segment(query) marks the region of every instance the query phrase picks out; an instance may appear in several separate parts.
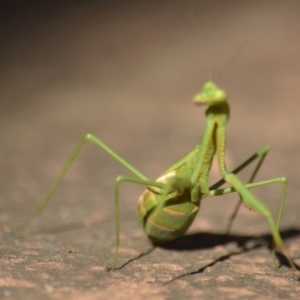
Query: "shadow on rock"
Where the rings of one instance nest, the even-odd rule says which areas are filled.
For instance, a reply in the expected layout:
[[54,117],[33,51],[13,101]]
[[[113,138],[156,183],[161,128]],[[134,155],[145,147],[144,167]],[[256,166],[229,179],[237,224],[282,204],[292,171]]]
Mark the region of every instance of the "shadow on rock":
[[[247,235],[237,235],[231,234],[227,235],[223,233],[212,233],[204,232],[202,233],[188,234],[178,238],[173,241],[161,244],[154,244],[161,248],[182,251],[213,248],[218,245],[223,245],[227,244],[231,242],[235,242],[240,247],[244,247],[248,241],[253,241],[260,245],[264,244],[271,244],[273,239],[271,234],[266,234],[257,236]],[[300,236],[300,230],[292,228],[281,232],[282,240],[287,240],[295,237]]]
[[[219,245],[224,245],[230,242],[236,242],[240,248],[240,250],[229,253],[230,254],[223,255],[206,265],[197,270],[180,275],[164,283],[161,287],[168,285],[173,282],[184,277],[202,273],[209,267],[211,267],[220,262],[226,261],[232,257],[244,253],[257,249],[266,245],[266,244],[271,245],[272,241],[272,237],[271,234],[267,234],[255,237],[254,236],[228,235],[212,233],[195,233],[197,234],[186,235],[166,244],[156,245],[165,249],[172,249],[181,251],[210,248]],[[296,237],[300,235],[300,230],[291,228],[280,233],[284,240]],[[278,259],[280,266],[286,266],[292,268],[287,258],[282,253],[275,251],[276,255]],[[250,247],[247,247],[246,243],[251,241],[256,243]],[[294,263],[296,269],[299,271],[300,267]],[[272,247],[267,246],[271,251]],[[297,277],[299,281],[299,276],[297,276]]]

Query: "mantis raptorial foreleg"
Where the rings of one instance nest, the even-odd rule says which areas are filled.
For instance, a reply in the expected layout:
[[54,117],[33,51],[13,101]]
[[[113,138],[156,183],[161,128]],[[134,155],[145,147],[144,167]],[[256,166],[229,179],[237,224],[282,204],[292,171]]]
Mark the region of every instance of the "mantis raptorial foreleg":
[[[219,123],[216,129],[216,154],[218,159],[218,163],[221,176],[223,177],[226,182],[232,185],[241,197],[244,204],[249,208],[263,215],[267,220],[271,230],[274,240],[275,244],[280,247],[284,245],[277,228],[274,222],[270,212],[266,206],[256,197],[250,192],[246,185],[241,182],[235,174],[228,171],[225,164],[225,152],[224,154],[225,144],[226,127],[223,123]],[[285,199],[285,193],[284,196]]]
[[[215,135],[216,153],[218,161],[219,170],[221,175],[227,183],[231,185],[240,196],[240,198],[245,205],[249,208],[263,215],[266,219],[268,223],[276,246],[283,249],[286,248],[281,237],[278,230],[279,225],[286,196],[287,182],[285,178],[279,178],[284,181],[284,186],[281,198],[278,219],[276,225],[268,208],[255,196],[249,191],[249,187],[251,183],[247,185],[243,184],[237,176],[233,173],[228,171],[226,167],[225,160],[225,148],[227,121],[227,114],[226,116],[214,117],[208,118],[207,127],[212,127],[215,123]],[[258,165],[250,179],[251,180],[255,177],[257,170],[260,166],[264,158],[262,155],[262,160],[258,164]],[[284,250],[292,268],[296,270],[296,268],[294,264],[285,250]],[[271,183],[272,180],[268,180],[267,183]],[[275,179],[276,182],[279,179]],[[254,186],[258,186],[255,183]]]

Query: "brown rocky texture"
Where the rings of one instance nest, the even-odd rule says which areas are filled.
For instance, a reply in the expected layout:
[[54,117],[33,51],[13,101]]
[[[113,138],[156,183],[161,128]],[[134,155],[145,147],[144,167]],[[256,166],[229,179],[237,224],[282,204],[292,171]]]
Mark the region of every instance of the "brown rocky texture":
[[[198,142],[203,131],[204,109],[192,105],[191,98],[209,77],[208,64],[215,79],[230,95],[231,115],[227,140],[227,162],[230,167],[234,167],[266,143],[273,148],[257,179],[287,176],[289,180],[288,194],[281,226],[282,235],[296,264],[300,264],[300,243],[299,156],[300,30],[300,1],[110,1],[105,4],[99,1],[4,1],[1,11],[0,84],[0,198],[0,221],[3,229],[14,228],[30,215],[44,196],[68,156],[82,135],[88,132],[94,133],[148,176],[154,178]],[[152,250],[136,220],[136,201],[143,188],[132,184],[123,184],[121,202],[121,234],[120,265],[136,258],[117,271],[106,272],[105,267],[112,262],[114,250],[114,231],[113,218],[113,197],[114,179],[118,174],[129,174],[112,159],[92,145],[86,145],[44,213],[27,228],[25,238],[18,238],[2,233],[0,250],[0,299],[287,299],[299,299],[300,283],[281,257],[283,267],[278,271],[274,270],[269,245],[271,232],[262,216],[242,208],[228,237],[224,233],[225,225],[237,199],[236,195],[206,199],[196,220],[186,236],[171,244]],[[276,215],[278,209],[281,186],[272,185],[254,191]],[[216,167],[212,171],[212,182],[219,178]],[[246,180],[251,168],[240,176]],[[234,62],[226,67],[237,52]]]

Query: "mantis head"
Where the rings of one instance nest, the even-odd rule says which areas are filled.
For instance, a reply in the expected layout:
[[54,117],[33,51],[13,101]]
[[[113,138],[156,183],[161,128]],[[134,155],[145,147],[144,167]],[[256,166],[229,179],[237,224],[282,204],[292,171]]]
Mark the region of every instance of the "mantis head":
[[224,103],[227,101],[227,94],[214,83],[210,81],[209,81],[205,83],[204,84],[199,93],[195,95],[194,99],[194,103],[197,105],[206,105],[211,106],[219,104]]

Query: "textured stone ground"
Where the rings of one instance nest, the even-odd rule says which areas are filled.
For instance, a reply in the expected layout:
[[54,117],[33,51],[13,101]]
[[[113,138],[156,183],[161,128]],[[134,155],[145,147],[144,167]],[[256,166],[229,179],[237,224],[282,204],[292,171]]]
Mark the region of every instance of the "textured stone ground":
[[[300,265],[300,208],[299,189],[300,171],[299,106],[300,78],[299,1],[208,1],[138,1],[125,3],[115,1],[105,5],[99,2],[87,1],[80,5],[73,1],[64,1],[64,5],[51,1],[42,5],[32,2],[14,1],[18,8],[4,7],[0,11],[1,38],[0,59],[0,223],[3,230],[16,227],[31,214],[45,195],[66,159],[82,136],[88,132],[94,133],[148,176],[154,178],[191,148],[201,137],[204,121],[204,108],[192,106],[191,100],[211,71],[214,79],[230,94],[231,114],[227,142],[227,164],[231,169],[267,143],[272,150],[258,176],[259,180],[282,176],[288,176],[289,187],[281,228],[282,235],[296,264]],[[224,233],[226,223],[237,199],[236,195],[206,199],[196,220],[186,236],[164,247],[152,248],[136,221],[136,203],[142,187],[129,184],[122,186],[120,265],[127,264],[118,271],[106,272],[106,267],[112,263],[114,248],[113,199],[114,179],[118,174],[129,174],[108,156],[92,145],[86,145],[44,213],[27,228],[22,239],[1,233],[0,256],[0,299],[101,299],[105,297],[119,299],[299,299],[300,285],[294,273],[289,270],[283,257],[279,256],[283,265],[279,271],[274,270],[269,245],[271,238],[269,229],[263,217],[242,208],[228,237]],[[281,187],[274,185],[255,190],[255,194],[265,202],[275,216],[278,210]],[[218,170],[213,167],[211,182],[218,180]],[[251,168],[240,177],[246,180]],[[235,61],[227,66],[238,51]]]

